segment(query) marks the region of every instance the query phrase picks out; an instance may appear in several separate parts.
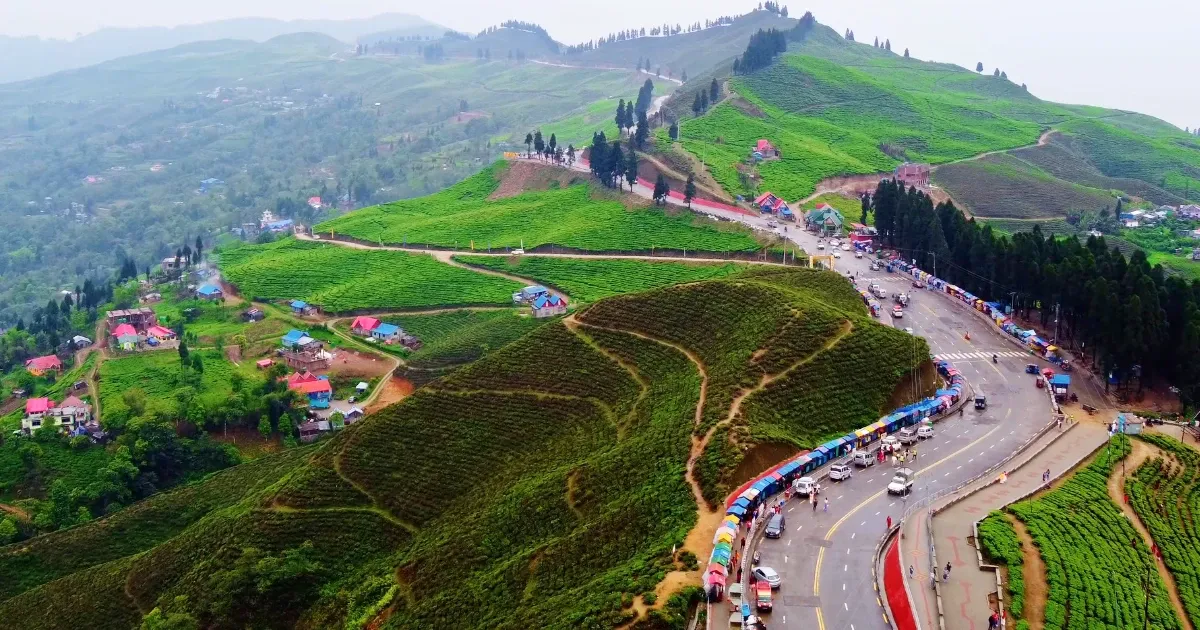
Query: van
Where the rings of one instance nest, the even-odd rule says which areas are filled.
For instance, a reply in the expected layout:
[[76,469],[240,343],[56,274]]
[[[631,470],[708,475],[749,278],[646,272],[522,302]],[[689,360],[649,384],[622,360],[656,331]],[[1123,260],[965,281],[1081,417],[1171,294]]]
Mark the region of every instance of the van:
[[910,445],[915,443],[918,441],[917,428],[913,427],[908,427],[901,430],[899,434],[899,442],[904,445]]
[[785,528],[785,519],[783,513],[778,513],[771,516],[765,531],[765,536],[768,538],[780,538]]
[[866,451],[860,450],[855,452],[853,459],[854,464],[859,467],[866,467],[873,466],[876,462],[876,457]]
[[926,425],[927,426],[922,426],[918,429],[917,434],[919,439],[923,439],[932,438],[934,435],[933,427]]
[[815,480],[811,477],[805,476],[796,480],[793,485],[794,490],[797,495],[808,497],[815,487]]
[[829,478],[833,480],[843,481],[852,477],[852,468],[848,465],[838,463],[840,464],[835,464],[830,467]]

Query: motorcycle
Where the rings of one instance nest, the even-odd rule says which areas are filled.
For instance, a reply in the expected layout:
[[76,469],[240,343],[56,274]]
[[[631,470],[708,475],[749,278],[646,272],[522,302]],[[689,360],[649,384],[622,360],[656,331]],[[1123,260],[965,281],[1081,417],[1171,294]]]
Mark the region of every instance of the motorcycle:
[[998,362],[997,355],[994,354],[992,357],[993,364],[997,364]]

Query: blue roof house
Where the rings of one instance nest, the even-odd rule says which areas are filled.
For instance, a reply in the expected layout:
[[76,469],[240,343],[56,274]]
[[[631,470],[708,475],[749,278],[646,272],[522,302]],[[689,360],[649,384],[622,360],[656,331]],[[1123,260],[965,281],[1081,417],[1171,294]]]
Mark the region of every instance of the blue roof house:
[[303,348],[316,343],[316,340],[309,336],[306,332],[295,329],[291,329],[282,339],[282,345],[286,348]]
[[223,292],[219,286],[209,284],[205,284],[196,289],[196,297],[200,299],[213,300],[224,298]]
[[391,324],[381,323],[369,332],[371,337],[385,342],[390,342],[398,340],[403,332],[398,326]]

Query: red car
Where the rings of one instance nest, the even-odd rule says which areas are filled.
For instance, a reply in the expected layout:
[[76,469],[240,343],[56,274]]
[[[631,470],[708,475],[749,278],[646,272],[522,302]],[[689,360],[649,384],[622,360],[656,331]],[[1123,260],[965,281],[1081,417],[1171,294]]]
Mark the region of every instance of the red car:
[[759,611],[770,611],[772,608],[772,590],[768,581],[761,580],[756,583],[756,609]]

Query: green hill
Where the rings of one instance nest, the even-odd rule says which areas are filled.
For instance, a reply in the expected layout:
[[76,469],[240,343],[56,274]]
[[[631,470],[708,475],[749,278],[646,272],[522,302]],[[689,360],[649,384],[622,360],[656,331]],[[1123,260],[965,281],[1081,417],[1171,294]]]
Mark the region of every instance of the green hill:
[[[942,183],[965,206],[987,216],[1062,216],[1081,205],[1094,209],[1112,187],[1158,199],[1200,198],[1200,140],[1148,116],[1097,108],[1061,105],[1041,100],[1005,78],[978,74],[957,66],[910,59],[870,45],[848,42],[819,23],[767,68],[731,77],[728,84],[733,94],[698,117],[685,119],[680,126],[680,144],[703,161],[715,179],[732,194],[769,190],[792,200],[811,194],[820,180],[834,176],[886,172],[904,161],[946,164],[1005,149],[1020,157],[1042,153],[1020,166],[999,159],[984,163],[965,162],[935,170],[934,182]],[[752,146],[760,137],[770,140],[781,152],[781,158],[754,166],[747,163]],[[1008,201],[1008,192],[1033,186],[1033,198],[1015,201],[1017,207],[1003,212],[997,206]],[[676,115],[690,116],[690,100],[669,105]],[[1056,129],[1051,147],[1035,146],[1042,132]],[[693,95],[684,91],[677,98],[686,100]],[[668,141],[660,130],[658,142]]]
[[[156,497],[99,520],[0,551],[0,564],[21,577],[1,591],[0,624],[36,629],[62,625],[127,628],[152,609],[191,616],[203,625],[358,627],[373,619],[377,627],[518,628],[609,627],[631,619],[630,597],[652,592],[667,572],[682,567],[672,553],[695,523],[696,510],[685,472],[693,431],[706,431],[728,414],[732,400],[750,392],[736,425],[749,424],[755,435],[713,441],[706,494],[729,480],[737,460],[724,452],[764,443],[803,444],[864,424],[879,414],[905,370],[911,337],[866,318],[857,294],[836,273],[764,268],[732,276],[599,301],[579,319],[546,323],[354,426],[310,452],[293,451],[220,473],[204,483]],[[700,427],[693,424],[700,395],[701,370],[681,349],[700,359],[710,382]],[[159,528],[160,510],[184,501],[196,506]],[[869,380],[854,376],[866,359],[874,364]],[[678,616],[687,601],[679,598],[663,612]],[[440,328],[466,330],[469,323],[444,322]],[[54,597],[53,615],[43,604]],[[107,552],[89,556],[93,545]]]
[[[417,245],[480,250],[525,247],[557,246],[579,250],[623,252],[661,250],[681,250],[711,252],[751,252],[762,248],[747,228],[718,223],[672,209],[651,208],[646,201],[595,187],[584,174],[577,174],[565,188],[553,181],[551,189],[498,198],[498,189],[510,165],[501,162],[435,195],[364,209],[315,226],[314,232],[346,236],[375,243]],[[524,170],[537,165],[522,164],[512,167]],[[519,183],[518,191],[528,189]]]

